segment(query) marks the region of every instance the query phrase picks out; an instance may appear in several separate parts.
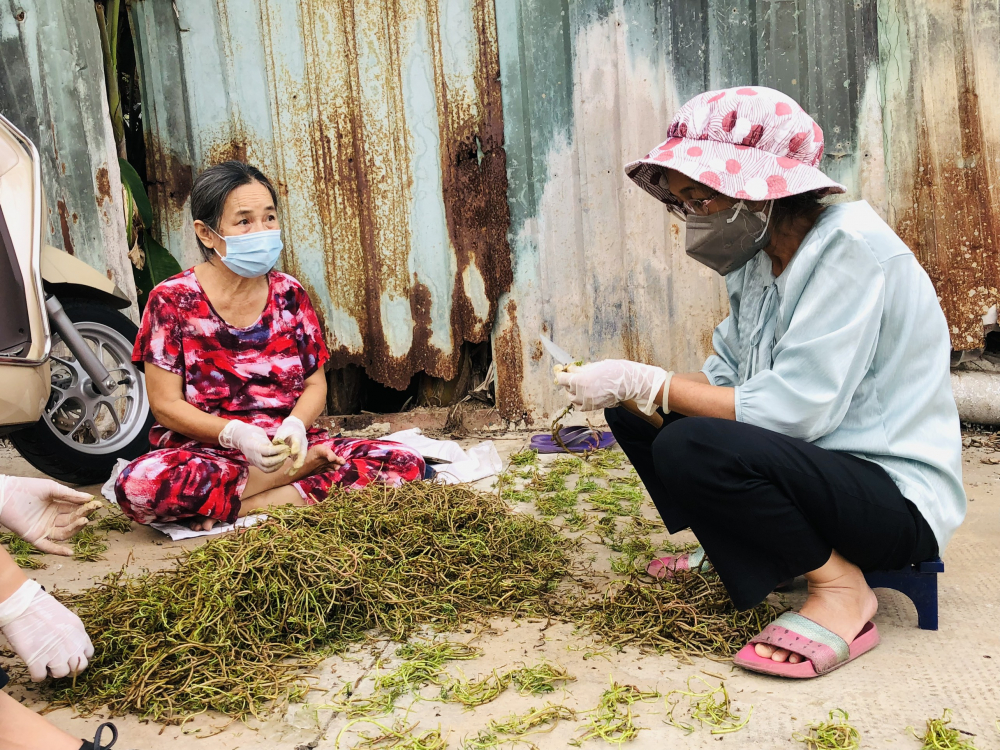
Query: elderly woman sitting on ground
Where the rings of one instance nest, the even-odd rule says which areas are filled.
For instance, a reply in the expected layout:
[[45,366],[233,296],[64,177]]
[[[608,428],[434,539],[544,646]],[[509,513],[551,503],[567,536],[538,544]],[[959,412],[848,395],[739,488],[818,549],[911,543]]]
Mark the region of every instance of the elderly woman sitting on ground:
[[216,522],[233,522],[237,517],[269,506],[312,504],[324,500],[334,484],[357,489],[375,481],[397,484],[422,478],[425,466],[421,456],[409,448],[393,442],[329,437],[326,431],[311,427],[325,406],[327,389],[323,368],[329,357],[314,309],[303,287],[291,276],[272,270],[282,248],[275,190],[260,170],[232,160],[206,169],[195,181],[191,195],[192,217],[205,262],[161,283],[150,293],[133,354],[135,363],[143,363],[150,406],[157,421],[149,433],[153,451],[127,465],[115,483],[116,496],[124,512],[139,523],[185,521],[195,530],[210,530]]

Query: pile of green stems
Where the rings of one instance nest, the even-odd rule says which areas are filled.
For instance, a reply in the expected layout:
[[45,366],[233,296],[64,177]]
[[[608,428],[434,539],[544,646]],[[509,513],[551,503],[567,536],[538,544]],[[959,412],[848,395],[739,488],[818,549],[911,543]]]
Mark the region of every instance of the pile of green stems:
[[106,705],[113,714],[131,713],[165,722],[210,709],[238,718],[259,715],[270,701],[303,698],[309,687],[302,673],[324,656],[375,631],[401,641],[419,624],[450,625],[469,618],[542,611],[541,603],[567,571],[566,542],[549,525],[527,516],[514,514],[497,498],[461,487],[418,482],[393,489],[380,485],[349,493],[336,489],[326,502],[309,507],[271,509],[269,520],[227,537],[213,540],[179,557],[170,569],[134,576],[115,572],[94,588],[62,598],[80,614],[95,645],[95,654],[87,671],[74,680],[58,680],[49,687],[53,700],[88,713]]
[[639,574],[612,584],[599,599],[573,595],[568,571],[571,543],[545,521],[512,512],[501,498],[464,487],[418,482],[391,489],[378,484],[350,493],[336,488],[327,501],[307,508],[271,508],[269,520],[182,554],[169,569],[137,575],[115,572],[94,588],[61,598],[79,613],[94,641],[95,655],[88,670],[75,680],[56,680],[47,691],[57,705],[72,705],[85,714],[107,706],[113,716],[128,713],[169,723],[209,709],[240,719],[262,715],[272,704],[303,699],[310,689],[308,671],[324,657],[375,634],[402,642],[420,625],[450,628],[464,622],[498,616],[544,615],[583,625],[613,648],[629,646],[677,654],[730,656],[777,614],[766,604],[748,612],[737,612],[715,574],[678,574],[673,580],[653,583]]
[[624,581],[613,582],[598,601],[585,604],[574,603],[563,610],[564,614],[603,639],[605,643],[618,649],[630,646],[659,653],[667,652],[683,656],[731,656],[778,616],[778,610],[767,600],[751,610],[736,611],[719,577],[713,572],[678,571],[672,578],[654,582],[637,574]]

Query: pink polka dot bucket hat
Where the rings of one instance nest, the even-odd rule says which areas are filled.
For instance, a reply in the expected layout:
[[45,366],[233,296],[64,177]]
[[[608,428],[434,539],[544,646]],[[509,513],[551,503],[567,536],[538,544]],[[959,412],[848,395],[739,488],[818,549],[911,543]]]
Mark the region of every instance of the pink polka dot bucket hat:
[[823,154],[824,140],[821,128],[793,99],[778,91],[764,87],[740,87],[702,93],[688,101],[676,114],[668,130],[668,138],[643,158],[625,165],[626,174],[647,192],[671,207],[679,205],[667,189],[659,184],[665,168],[673,169],[732,198],[757,201],[775,199],[815,190],[824,190],[826,194],[846,192],[846,188],[830,179],[817,168]]

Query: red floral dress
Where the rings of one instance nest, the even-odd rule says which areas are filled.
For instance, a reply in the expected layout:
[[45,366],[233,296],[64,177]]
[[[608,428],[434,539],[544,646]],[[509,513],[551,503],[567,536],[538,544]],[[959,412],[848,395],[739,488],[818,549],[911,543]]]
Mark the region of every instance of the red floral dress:
[[[161,283],[150,293],[133,353],[133,362],[154,365],[182,376],[185,400],[206,413],[259,425],[272,436],[301,396],[305,380],[325,364],[329,357],[317,318],[306,292],[293,277],[273,271],[268,274],[269,298],[259,320],[247,328],[235,328],[224,321],[214,309],[191,269]],[[236,519],[250,466],[240,451],[197,441],[155,423],[150,432],[152,451],[129,464],[118,477],[114,491],[122,510],[137,523],[167,522],[199,515],[229,523]],[[358,489],[375,480],[396,485],[423,477],[423,457],[399,443],[350,438],[330,438],[326,431],[313,428],[308,431],[310,446],[323,442],[347,462],[340,469],[310,476],[292,484],[310,504],[325,499],[334,484]]]

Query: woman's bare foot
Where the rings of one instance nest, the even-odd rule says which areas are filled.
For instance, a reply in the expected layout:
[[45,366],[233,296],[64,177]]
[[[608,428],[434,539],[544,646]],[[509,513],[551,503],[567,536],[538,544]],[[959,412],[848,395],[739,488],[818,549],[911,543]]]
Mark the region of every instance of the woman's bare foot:
[[218,521],[204,516],[198,515],[185,520],[184,522],[194,531],[210,531]]
[[[328,471],[333,471],[343,466],[347,462],[335,453],[330,447],[324,444],[317,444],[309,448],[305,461],[302,467],[291,474],[290,481],[294,482],[307,476]],[[286,467],[290,468],[290,464],[286,463]],[[287,472],[288,468],[282,469]]]
[[238,515],[242,517],[260,512],[265,512],[268,508],[288,505],[297,506],[305,506],[307,502],[295,487],[287,485],[262,492],[247,499],[241,501],[241,506]]
[[[809,597],[798,613],[838,635],[850,644],[861,631],[864,626],[876,613],[878,606],[877,598],[867,583],[861,570],[834,551],[825,565],[805,575],[809,585]],[[778,662],[800,663],[803,656],[765,644],[755,644],[755,651],[760,656]]]
[[245,501],[259,494],[289,485],[298,480],[313,474],[336,469],[343,465],[345,461],[335,454],[328,446],[318,444],[308,449],[304,464],[300,469],[289,474],[292,469],[292,460],[288,459],[278,470],[267,474],[253,466],[249,467],[249,475],[240,500]]

